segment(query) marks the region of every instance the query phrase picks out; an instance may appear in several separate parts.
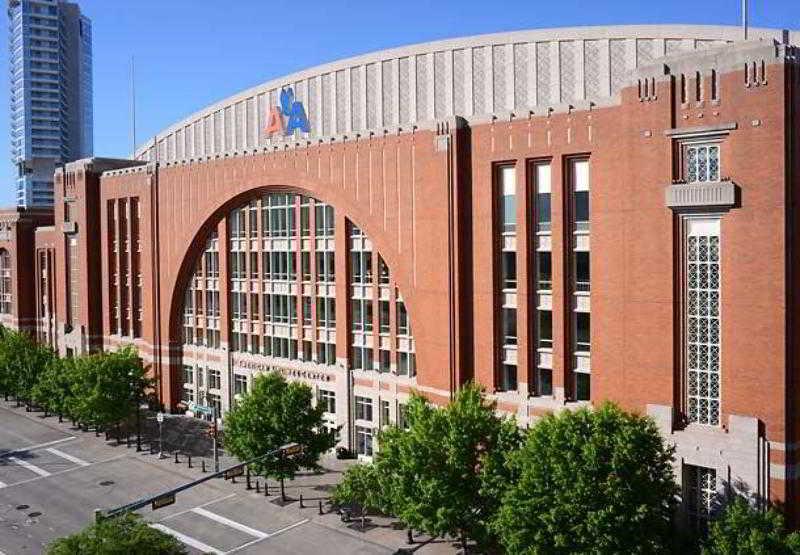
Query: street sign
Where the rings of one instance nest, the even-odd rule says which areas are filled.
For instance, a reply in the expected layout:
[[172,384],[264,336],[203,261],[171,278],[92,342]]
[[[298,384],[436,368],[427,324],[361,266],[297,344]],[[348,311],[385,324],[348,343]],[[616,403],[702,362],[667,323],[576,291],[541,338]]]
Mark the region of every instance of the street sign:
[[197,414],[197,413],[211,415],[213,414],[213,407],[210,407],[197,404],[191,401],[188,406],[189,410]]
[[303,450],[303,446],[297,443],[291,443],[281,447],[281,451],[284,456],[292,456],[300,454]]
[[241,465],[230,469],[224,472],[224,479],[231,479],[244,474],[244,465]]
[[164,415],[162,412],[158,412],[156,418],[158,423],[161,424],[163,423],[164,419]]
[[174,493],[155,498],[152,502],[152,510],[156,510],[170,505],[174,504],[176,500]]

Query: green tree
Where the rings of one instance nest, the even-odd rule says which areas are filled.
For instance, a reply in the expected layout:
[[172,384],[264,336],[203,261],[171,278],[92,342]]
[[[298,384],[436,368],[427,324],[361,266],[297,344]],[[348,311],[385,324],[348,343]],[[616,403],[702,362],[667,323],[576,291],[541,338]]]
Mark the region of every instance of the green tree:
[[774,508],[763,511],[756,509],[744,497],[738,496],[730,500],[722,513],[710,526],[709,535],[702,548],[703,555],[779,555],[800,554],[800,532],[786,533],[782,514]]
[[9,334],[13,332],[4,326],[0,325],[0,390],[3,394],[7,402],[8,396],[14,393],[16,384],[16,371],[9,363]]
[[392,511],[388,497],[385,493],[383,480],[376,464],[356,464],[347,469],[342,479],[336,486],[333,492],[332,500],[339,505],[347,505],[356,504],[361,506],[365,512],[374,511],[388,513]]
[[272,372],[255,377],[251,391],[245,394],[226,417],[224,434],[226,449],[241,460],[246,461],[263,455],[287,443],[296,442],[304,447],[303,454],[285,458],[276,457],[266,458],[251,465],[254,471],[281,481],[281,498],[285,499],[284,480],[293,478],[301,468],[317,470],[320,456],[335,445],[335,435],[324,427],[324,408],[313,406],[311,389],[307,385],[297,382],[287,382],[279,373]]
[[89,526],[80,532],[70,536],[56,540],[47,547],[47,555],[184,555],[188,552],[177,539],[161,531],[151,527],[137,515],[130,513],[120,517],[102,520]]
[[504,453],[517,449],[521,441],[521,432],[512,418],[500,418],[495,411],[495,404],[487,402],[476,385],[468,384],[457,392],[451,403],[445,408],[431,406],[422,396],[414,395],[407,406],[408,429],[389,427],[379,434],[379,450],[374,464],[381,484],[382,499],[367,503],[387,508],[406,525],[434,536],[450,536],[458,538],[466,550],[468,539],[473,539],[481,546],[488,547],[493,541],[489,525],[499,507],[498,486],[508,480],[510,470],[503,460]]
[[48,362],[43,372],[39,375],[38,379],[31,392],[32,399],[40,406],[46,410],[58,415],[60,421],[65,414],[69,414],[68,408],[71,402],[72,392],[71,388],[72,382],[73,359],[63,359],[53,356]]
[[530,430],[523,447],[508,460],[515,478],[506,492],[494,526],[505,549],[511,553],[650,553],[667,551],[672,533],[671,520],[675,507],[677,490],[671,464],[673,449],[665,445],[654,423],[648,418],[624,412],[613,404],[607,403],[594,410],[565,411],[544,417]]
[[141,397],[143,390],[150,385],[134,348],[125,348],[115,352],[94,354],[76,358],[72,360],[73,367],[70,373],[71,383],[71,396],[68,403],[68,412],[83,423],[102,427],[118,423],[130,416],[135,409],[137,400]]
[[37,345],[31,336],[26,332],[3,328],[0,334],[0,372],[3,376],[1,384],[5,393],[14,394],[18,399],[31,400],[31,394],[40,374],[42,373],[49,362],[55,356],[49,348]]

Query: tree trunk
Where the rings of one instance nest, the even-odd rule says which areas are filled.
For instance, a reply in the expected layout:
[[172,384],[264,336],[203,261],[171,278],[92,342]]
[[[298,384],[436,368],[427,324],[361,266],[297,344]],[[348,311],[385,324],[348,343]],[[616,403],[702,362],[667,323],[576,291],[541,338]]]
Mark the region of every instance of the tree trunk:
[[462,533],[460,539],[461,544],[463,551],[465,555],[467,554],[467,539],[463,532]]
[[63,415],[59,412],[58,416],[59,420],[59,423],[63,423]]
[[285,487],[284,482],[284,478],[280,477],[280,485],[282,502],[286,502]]

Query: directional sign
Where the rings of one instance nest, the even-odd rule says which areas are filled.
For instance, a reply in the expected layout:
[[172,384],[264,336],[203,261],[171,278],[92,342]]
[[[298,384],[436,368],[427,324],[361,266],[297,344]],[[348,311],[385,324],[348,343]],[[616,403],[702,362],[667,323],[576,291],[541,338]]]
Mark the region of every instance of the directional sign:
[[224,479],[231,479],[244,474],[244,467],[245,466],[241,465],[230,469],[224,472]]
[[174,504],[176,500],[174,492],[157,498],[152,501],[152,510],[156,510],[170,505]]
[[200,405],[193,402],[189,402],[188,409],[195,413],[207,414],[209,415],[213,414],[213,408],[211,407]]
[[303,446],[297,443],[291,443],[281,447],[281,451],[284,456],[292,456],[300,454],[303,450]]
[[157,421],[159,424],[163,423],[164,419],[164,415],[162,412],[158,412],[156,417]]

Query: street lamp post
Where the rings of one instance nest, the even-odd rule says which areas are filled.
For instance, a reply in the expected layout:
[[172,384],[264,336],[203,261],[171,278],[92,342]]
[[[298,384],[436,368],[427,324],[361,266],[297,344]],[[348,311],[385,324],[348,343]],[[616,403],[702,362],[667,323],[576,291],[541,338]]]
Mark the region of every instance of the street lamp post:
[[214,466],[215,472],[219,472],[219,461],[217,443],[218,427],[217,416],[217,412],[216,405],[212,405],[213,429],[213,452]]
[[149,409],[149,404],[145,403],[137,402],[136,423],[137,431],[136,452],[142,452],[141,441],[141,411]]
[[159,459],[163,459],[163,442],[162,427],[164,419],[164,414],[161,412],[159,412],[156,418],[158,423],[159,431]]

